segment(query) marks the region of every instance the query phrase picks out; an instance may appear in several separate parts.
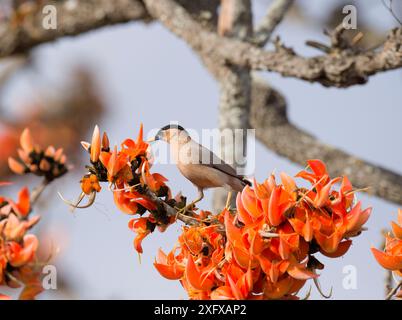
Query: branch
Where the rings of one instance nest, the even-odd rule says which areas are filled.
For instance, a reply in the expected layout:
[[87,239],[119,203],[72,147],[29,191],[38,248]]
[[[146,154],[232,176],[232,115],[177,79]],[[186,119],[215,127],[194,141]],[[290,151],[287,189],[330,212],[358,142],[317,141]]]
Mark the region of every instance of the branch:
[[381,52],[372,50],[360,53],[353,50],[337,50],[330,54],[308,58],[297,55],[292,50],[278,44],[276,52],[266,51],[243,41],[221,37],[215,33],[206,30],[189,15],[184,8],[178,5],[172,0],[157,1],[149,0],[143,0],[149,12],[154,18],[159,20],[172,32],[183,39],[197,52],[201,55],[206,56],[221,64],[228,63],[254,70],[270,71],[279,73],[287,77],[293,77],[312,82],[318,82],[325,86],[346,87],[367,82],[369,76],[377,73],[402,67],[402,28],[391,30]]
[[15,18],[0,24],[0,57],[27,52],[34,47],[40,44],[55,40],[61,37],[68,36],[73,36],[101,27],[114,24],[137,20],[149,21],[150,19],[141,1],[137,0],[89,0],[76,2],[72,2],[68,0],[60,0],[58,1],[47,1],[45,5],[51,4],[55,6],[57,11],[57,29],[53,30],[48,30],[42,27],[42,23],[45,16],[42,12],[43,5],[38,4],[33,7],[31,12],[17,19]]
[[397,285],[397,286],[392,289],[389,293],[386,298],[386,300],[391,300],[402,286],[402,279]]
[[276,27],[280,24],[288,10],[289,10],[294,1],[295,0],[275,0],[271,5],[268,10],[266,15],[263,19],[259,26],[256,28],[252,43],[260,47],[264,47],[266,43],[268,43]]
[[200,223],[195,219],[191,217],[194,213],[190,212],[186,212],[186,215],[182,214],[178,214],[178,210],[168,204],[149,190],[146,190],[144,194],[155,203],[159,206],[163,208],[163,209],[166,213],[166,215],[170,217],[177,216],[177,219],[181,220],[183,222],[188,225],[197,225]]
[[30,199],[31,207],[33,207],[36,203],[42,194],[43,192],[49,184],[51,182],[46,178],[32,191]]
[[[243,146],[234,146],[231,142],[233,139],[233,133],[235,129],[249,129],[249,117],[251,101],[251,79],[250,70],[246,68],[241,68],[234,66],[217,65],[216,68],[220,69],[221,76],[217,79],[220,86],[219,117],[219,127],[224,138],[221,141],[221,150],[224,156],[223,160],[237,167],[236,159],[242,159],[244,150],[247,150],[246,146],[247,138],[244,130],[243,142]],[[221,7],[218,26],[220,27],[220,32],[228,37],[246,40],[252,35],[252,23],[251,4],[250,0],[224,0]],[[227,190],[219,189],[214,192],[213,205],[215,211],[221,210],[225,205],[227,197]],[[230,205],[235,206],[236,202],[236,194],[233,192]],[[214,75],[214,69],[209,71]]]
[[365,161],[340,150],[325,144],[313,136],[298,128],[289,122],[286,112],[286,103],[283,97],[264,83],[260,81],[254,81],[253,86],[251,116],[250,123],[256,130],[256,136],[264,145],[276,153],[289,159],[294,162],[304,166],[307,159],[321,159],[327,164],[330,174],[334,176],[341,176],[346,174],[356,188],[362,188],[369,187],[368,193],[398,204],[402,204],[402,175]]
[[[30,8],[32,12],[16,13],[11,20],[0,22],[0,58],[20,53],[26,53],[33,48],[38,45],[52,41],[65,36],[75,36],[93,30],[107,26],[134,21],[152,22],[141,0],[78,0],[74,1],[68,0],[41,0],[41,5],[34,3]],[[217,23],[217,10],[220,0],[204,0],[200,1],[186,0],[178,0],[178,2],[186,8],[193,18],[202,25],[214,30]],[[44,16],[41,9],[48,4],[54,5],[57,10],[57,30],[46,30],[42,27],[42,23]]]

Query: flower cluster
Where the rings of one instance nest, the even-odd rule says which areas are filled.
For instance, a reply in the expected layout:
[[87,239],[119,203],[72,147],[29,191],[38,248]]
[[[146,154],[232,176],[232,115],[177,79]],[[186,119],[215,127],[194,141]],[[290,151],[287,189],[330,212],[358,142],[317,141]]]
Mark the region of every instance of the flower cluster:
[[[261,184],[254,181],[254,188],[248,186],[237,196],[237,209],[233,212],[225,210],[212,220],[209,213],[201,212],[198,218],[200,222],[199,226],[184,227],[177,246],[167,255],[160,250],[154,265],[163,277],[180,281],[191,299],[294,299],[307,280],[318,278],[316,271],[325,267],[313,254],[319,252],[328,257],[335,258],[344,255],[350,247],[352,242],[350,238],[358,235],[371,213],[371,209],[362,210],[361,203],[354,204],[354,191],[347,177],[330,179],[324,164],[318,160],[310,160],[308,164],[311,171],[302,171],[297,176],[310,182],[312,187],[308,189],[298,187],[293,179],[284,173],[281,174],[282,184],[277,184],[273,175]],[[341,182],[340,190],[333,190],[333,184]]]
[[[151,164],[149,150],[149,144],[143,140],[143,129],[142,124],[137,140],[127,139],[122,142],[120,147],[110,148],[108,136],[105,132],[102,136],[97,125],[94,130],[91,143],[82,142],[82,146],[90,155],[90,164],[87,168],[89,172],[81,179],[81,186],[82,192],[78,202],[70,205],[79,208],[84,208],[89,206],[94,202],[96,194],[101,190],[100,182],[107,182],[112,190],[117,208],[129,215],[137,214],[142,217],[132,219],[129,223],[129,228],[133,230],[137,235],[134,241],[135,249],[142,254],[141,241],[156,228],[163,232],[177,218],[172,215],[168,215],[164,207],[160,205],[161,200],[173,207],[184,207],[185,203],[180,197],[172,198],[169,188],[164,183],[168,180],[158,173],[150,173]],[[89,196],[89,203],[83,206],[79,205],[85,196]],[[148,211],[150,215],[143,216]]]
[[[172,197],[165,178],[161,174],[149,172],[152,164],[148,143],[143,140],[143,130],[142,125],[137,140],[125,139],[119,147],[110,148],[107,133],[101,134],[97,126],[94,131],[91,143],[81,142],[90,155],[90,164],[87,168],[88,172],[81,181],[82,194],[74,207],[85,208],[93,203],[96,195],[101,189],[100,182],[107,182],[114,195],[115,204],[122,211],[130,215],[140,215],[129,222],[129,228],[137,234],[134,243],[135,249],[142,254],[141,241],[157,228],[162,232],[178,218],[186,223],[174,249],[167,255],[160,249],[154,265],[161,275],[170,280],[179,280],[191,299],[296,299],[299,291],[308,279],[317,279],[317,271],[325,267],[314,255],[319,252],[328,257],[335,258],[345,255],[352,243],[351,238],[360,234],[371,213],[371,208],[363,210],[360,202],[355,203],[355,191],[347,177],[330,178],[324,163],[319,160],[308,160],[308,169],[302,171],[296,175],[311,184],[310,188],[298,187],[294,179],[285,173],[281,173],[281,184],[277,183],[274,174],[261,184],[254,181],[253,187],[247,186],[237,195],[236,210],[225,209],[217,215],[204,211],[187,210],[185,197],[180,196]],[[86,194],[90,199],[87,205],[79,205]],[[333,188],[339,182],[340,188]]]
[[21,147],[18,151],[20,162],[11,157],[8,160],[9,168],[15,173],[21,175],[29,173],[44,177],[49,182],[64,175],[68,170],[66,166],[66,157],[63,152],[63,148],[55,149],[52,145],[43,150],[39,146],[35,145],[29,129],[25,129],[21,135],[20,142]]
[[[20,299],[34,299],[37,295],[43,291],[41,280],[41,268],[42,264],[38,261],[37,254],[39,243],[35,235],[28,233],[40,220],[40,216],[36,215],[32,215],[33,206],[45,187],[53,180],[62,176],[67,172],[66,159],[62,149],[55,150],[51,145],[44,152],[39,146],[35,145],[29,130],[25,129],[20,137],[21,149],[18,150],[20,161],[10,158],[9,163],[10,169],[17,174],[25,174],[32,173],[44,178],[44,182],[30,194],[28,188],[24,187],[19,192],[17,202],[8,197],[0,196],[0,286],[4,285],[10,288],[23,288],[19,295]],[[0,294],[0,299],[9,299],[9,297]],[[0,183],[1,187],[10,183]]]
[[[38,241],[35,235],[27,233],[33,226],[37,224],[40,218],[39,216],[29,216],[31,209],[30,205],[29,192],[27,188],[23,188],[19,193],[17,203],[9,198],[0,196],[0,285],[6,285],[12,288],[18,288],[24,285],[24,288],[20,295],[21,298],[26,299],[33,298],[42,291],[42,287],[40,283],[39,274],[34,262],[37,249],[38,249]],[[7,298],[5,295],[1,298]]]
[[[385,238],[385,246],[384,251],[377,250],[376,248],[371,248],[373,254],[379,264],[384,268],[394,273],[394,275],[398,277],[402,277],[402,210],[398,210],[398,223],[394,222],[391,223],[393,236],[391,234],[387,234]],[[402,298],[402,288],[400,291],[395,293],[398,298]],[[402,285],[401,281],[399,286]]]

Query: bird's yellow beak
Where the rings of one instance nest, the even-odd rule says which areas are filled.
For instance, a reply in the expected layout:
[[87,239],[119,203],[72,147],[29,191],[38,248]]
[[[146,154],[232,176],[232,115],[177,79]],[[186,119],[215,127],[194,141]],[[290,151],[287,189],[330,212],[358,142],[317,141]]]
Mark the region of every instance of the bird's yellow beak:
[[156,141],[156,138],[154,137],[151,138],[146,141],[149,143],[151,143]]

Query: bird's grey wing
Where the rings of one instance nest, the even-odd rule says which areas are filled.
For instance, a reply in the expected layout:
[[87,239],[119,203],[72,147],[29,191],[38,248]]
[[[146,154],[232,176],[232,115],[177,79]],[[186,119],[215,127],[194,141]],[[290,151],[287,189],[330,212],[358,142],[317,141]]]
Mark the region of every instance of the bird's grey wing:
[[200,146],[200,159],[199,164],[209,167],[213,168],[233,177],[237,178],[242,179],[243,177],[237,174],[235,169],[230,165],[225,162],[221,159],[218,156],[208,149],[202,146]]

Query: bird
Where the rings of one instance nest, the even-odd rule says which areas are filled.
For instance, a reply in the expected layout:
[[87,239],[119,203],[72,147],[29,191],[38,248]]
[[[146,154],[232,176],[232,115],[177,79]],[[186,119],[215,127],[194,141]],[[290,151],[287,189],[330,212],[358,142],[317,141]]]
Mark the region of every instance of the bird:
[[186,130],[181,125],[170,124],[161,128],[156,135],[148,140],[149,143],[160,140],[170,144],[171,152],[176,163],[177,167],[181,174],[193,184],[198,189],[198,197],[183,209],[184,213],[204,198],[204,190],[206,189],[222,187],[229,191],[225,208],[229,208],[230,199],[233,192],[241,192],[245,186],[252,184],[244,176],[238,175],[233,167],[225,162],[210,150],[194,141]]

